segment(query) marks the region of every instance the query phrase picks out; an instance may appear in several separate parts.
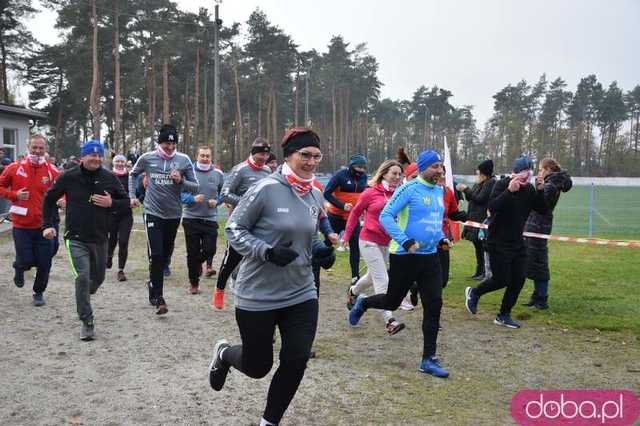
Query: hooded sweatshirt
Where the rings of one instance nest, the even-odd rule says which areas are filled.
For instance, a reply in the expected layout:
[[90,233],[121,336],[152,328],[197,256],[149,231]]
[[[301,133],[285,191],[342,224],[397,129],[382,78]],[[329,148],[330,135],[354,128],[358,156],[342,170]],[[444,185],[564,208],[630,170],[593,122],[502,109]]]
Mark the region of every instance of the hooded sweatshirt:
[[[182,213],[181,192],[198,193],[198,184],[190,158],[184,154],[176,152],[174,157],[168,160],[162,159],[156,151],[151,151],[140,156],[130,173],[128,189],[131,198],[136,198],[136,190],[137,176],[144,173],[147,177],[147,186],[144,199],[144,212],[165,219],[176,219],[181,217]],[[181,184],[177,184],[171,179],[170,174],[174,169],[180,172],[182,176]]]
[[[245,258],[240,265],[234,289],[236,307],[244,310],[253,311],[272,310],[294,305],[317,298],[312,271],[312,248],[322,244],[318,239],[318,223],[323,201],[321,192],[315,187],[303,196],[298,195],[278,168],[276,172],[261,180],[248,191],[236,207],[228,220],[225,230],[225,236],[236,251]],[[266,251],[277,245],[285,245],[296,251],[300,256],[283,268],[265,260]]]
[[387,233],[379,220],[380,213],[393,194],[393,190],[387,190],[381,183],[366,189],[361,195],[356,205],[352,210],[348,220],[343,238],[346,242],[349,240],[353,231],[361,216],[364,214],[364,224],[360,232],[360,239],[380,245],[387,246],[391,238]]

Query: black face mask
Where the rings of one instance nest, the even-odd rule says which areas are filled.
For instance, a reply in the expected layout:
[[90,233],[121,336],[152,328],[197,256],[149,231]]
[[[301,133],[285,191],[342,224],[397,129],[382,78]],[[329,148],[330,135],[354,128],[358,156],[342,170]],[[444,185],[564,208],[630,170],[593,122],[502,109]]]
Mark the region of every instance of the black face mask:
[[364,172],[357,170],[353,167],[351,167],[351,171],[354,175],[359,176],[361,176],[367,172]]

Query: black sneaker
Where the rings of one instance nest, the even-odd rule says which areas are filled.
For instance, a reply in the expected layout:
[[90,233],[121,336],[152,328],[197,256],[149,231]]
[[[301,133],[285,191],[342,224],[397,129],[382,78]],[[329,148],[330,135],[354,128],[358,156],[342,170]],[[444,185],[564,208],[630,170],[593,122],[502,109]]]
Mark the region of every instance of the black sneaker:
[[521,328],[521,324],[518,322],[512,319],[510,315],[506,314],[498,314],[494,320],[494,324],[506,327],[508,328],[517,329]]
[[111,269],[112,267],[113,259],[110,255],[109,257],[107,257],[106,265],[106,269]]
[[466,287],[465,292],[465,305],[467,309],[470,313],[475,315],[477,312],[477,307],[479,298],[475,293],[475,289],[471,287]]
[[163,296],[160,296],[155,299],[156,304],[155,305],[157,309],[156,314],[159,315],[163,315],[167,313],[168,313],[168,308]]
[[213,351],[213,356],[209,366],[209,381],[210,385],[214,390],[219,391],[223,388],[230,368],[230,365],[223,361],[220,356],[223,349],[230,347],[229,343],[223,339],[218,341],[217,341]]
[[171,276],[171,270],[169,266],[166,266],[163,270],[163,274],[166,278],[167,277]]
[[25,283],[24,278],[24,271],[18,271],[16,268],[13,280],[16,287],[21,288],[23,287]]
[[400,322],[399,322],[393,318],[390,318],[387,322],[386,326],[385,327],[386,330],[389,335],[394,335],[396,334],[405,328],[405,324]]

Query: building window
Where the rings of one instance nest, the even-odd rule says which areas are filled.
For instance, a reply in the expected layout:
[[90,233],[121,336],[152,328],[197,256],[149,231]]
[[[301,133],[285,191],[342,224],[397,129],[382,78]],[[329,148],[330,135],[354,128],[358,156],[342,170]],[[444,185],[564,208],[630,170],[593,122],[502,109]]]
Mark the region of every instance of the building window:
[[9,158],[13,161],[17,160],[16,159],[16,147],[18,131],[17,129],[3,128],[2,139],[0,146],[0,150],[4,151],[0,155],[3,158]]

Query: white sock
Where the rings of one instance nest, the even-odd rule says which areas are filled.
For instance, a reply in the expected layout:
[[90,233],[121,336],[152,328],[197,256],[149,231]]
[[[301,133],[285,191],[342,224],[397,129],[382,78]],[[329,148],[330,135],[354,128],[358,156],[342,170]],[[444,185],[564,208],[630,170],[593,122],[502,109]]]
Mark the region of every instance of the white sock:
[[270,422],[269,422],[263,418],[261,418],[260,422],[260,426],[275,426],[275,424]]

